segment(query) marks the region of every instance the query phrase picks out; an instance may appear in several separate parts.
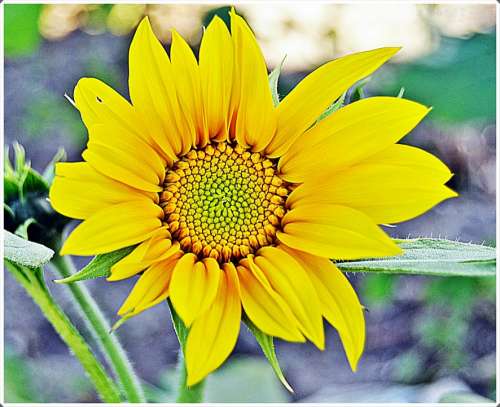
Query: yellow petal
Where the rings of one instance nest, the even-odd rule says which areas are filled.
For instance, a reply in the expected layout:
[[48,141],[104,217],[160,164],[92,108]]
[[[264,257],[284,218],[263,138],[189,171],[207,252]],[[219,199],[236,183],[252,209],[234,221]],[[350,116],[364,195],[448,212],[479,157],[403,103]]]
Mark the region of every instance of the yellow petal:
[[[157,154],[150,149],[135,142],[127,144],[114,139],[118,136],[113,134],[104,125],[96,125],[90,129],[90,141],[86,150],[82,153],[82,157],[93,167],[98,171],[109,177],[138,189],[153,192],[159,192],[163,189],[160,186],[164,177],[164,168]],[[110,141],[103,141],[108,137]]]
[[416,126],[430,110],[424,106],[409,100],[392,97],[371,97],[348,105],[318,123],[300,137],[280,160],[278,165],[282,178],[291,182],[302,182],[309,176],[339,169],[359,162],[364,159],[382,151],[398,141]]
[[413,169],[419,172],[425,180],[432,179],[436,182],[443,183],[447,182],[453,175],[445,164],[437,157],[419,148],[411,146],[399,144],[395,144],[390,146],[382,151],[363,160],[363,164],[382,164],[390,166]]
[[123,155],[129,158],[128,167],[135,171],[139,175],[143,175],[141,171],[147,171],[149,177],[159,183],[162,183],[165,175],[165,161],[157,151],[142,139],[127,131],[118,129],[112,126],[100,124],[89,128],[89,138],[88,149],[93,145],[102,145],[116,152],[116,154]]
[[167,259],[178,259],[181,254],[179,242],[171,242],[170,237],[165,228],[161,228],[149,239],[143,242],[139,245],[128,255],[116,263],[111,268],[111,275],[106,279],[109,281],[116,281],[128,278],[142,271],[151,265]]
[[365,323],[362,307],[354,290],[347,279],[342,273],[330,260],[284,247],[282,248],[288,252],[298,261],[306,271],[314,287],[321,302],[322,312],[324,316],[332,326],[336,328],[342,342],[349,362],[354,372],[364,348],[365,338]]
[[322,257],[347,260],[352,259],[391,256],[401,254],[401,249],[366,215],[359,211],[344,206],[325,204],[310,204],[298,206],[287,213],[282,220],[283,226],[283,232],[277,232],[278,239],[289,247]]
[[202,147],[208,143],[208,129],[204,111],[199,68],[195,57],[191,49],[185,40],[174,30],[172,30],[172,41],[170,53],[171,57],[172,70],[174,75],[176,87],[181,105],[186,114],[192,117],[196,125],[196,137],[192,144]]
[[314,179],[308,179],[291,193],[287,201],[287,205],[292,208],[307,204],[318,204],[323,203],[347,206],[368,214],[376,224],[396,223],[404,221],[420,215],[447,198],[458,196],[455,192],[443,185],[452,175],[446,166],[435,157],[418,148],[402,145],[393,145],[387,149],[354,166]]
[[81,114],[82,118],[88,130],[96,124],[105,124],[109,126],[132,134],[137,137],[149,142],[151,142],[151,138],[146,127],[132,105],[109,86],[95,78],[83,78],[78,81],[74,91],[75,104]]
[[158,262],[148,268],[137,281],[129,295],[119,310],[117,315],[125,315],[129,317],[140,313],[158,303],[158,298],[165,299],[168,295],[168,288],[172,273],[172,271],[176,264],[175,260],[169,259],[169,260]]
[[297,319],[300,323],[300,327],[305,336],[309,339],[320,349],[324,349],[324,334],[321,310],[319,300],[312,284],[308,276],[301,265],[291,256],[287,252],[275,247],[264,247],[258,251],[255,261],[256,265],[264,272],[274,290],[282,297],[289,306]]
[[237,268],[240,284],[242,305],[248,317],[260,330],[269,335],[293,342],[304,342],[305,340],[298,327],[299,323],[282,297],[267,284],[267,288],[247,267],[239,265]]
[[186,326],[190,326],[197,317],[205,312],[214,300],[220,280],[221,271],[216,260],[211,258],[196,262],[196,255],[189,253],[183,256],[176,266],[174,270],[170,288],[172,304]]
[[210,308],[194,322],[189,332],[186,344],[185,354],[187,373],[187,385],[191,386],[199,382],[211,372],[219,367],[227,358],[235,346],[239,332],[241,316],[241,305],[239,296],[238,279],[234,267],[225,265],[221,276],[217,294]]
[[155,36],[150,25],[148,17],[145,17],[138,26],[129,50],[129,86],[132,103],[150,129],[150,133],[154,135],[155,140],[168,157],[175,160],[175,155],[187,152],[191,147],[195,129],[191,118],[183,113],[179,106],[173,75],[171,63],[165,50]]
[[141,242],[149,238],[161,227],[162,209],[150,201],[131,201],[124,203],[118,204],[107,207],[96,213],[77,226],[67,239],[61,250],[61,255],[69,254],[78,255],[94,255],[109,252]]
[[220,140],[227,139],[228,127],[229,104],[231,95],[232,80],[233,74],[233,46],[231,37],[227,28],[223,21],[216,15],[206,29],[200,45],[199,58],[199,65],[204,106],[210,138]]
[[275,132],[277,118],[272,99],[268,78],[267,68],[261,51],[252,31],[241,17],[231,11],[231,33],[234,41],[235,67],[234,76],[238,76],[238,80],[235,80],[234,86],[240,86],[239,101],[237,108],[236,131],[236,139],[240,145],[252,147],[252,151],[262,151],[269,143]]
[[277,107],[278,119],[277,131],[275,136],[265,152],[274,159],[284,154],[295,140],[308,128],[309,128],[326,109],[351,86],[377,69],[397,52],[401,48],[382,48],[374,50],[352,54],[334,60],[318,68],[301,81],[281,102]]
[[131,200],[148,200],[158,203],[158,194],[139,190],[124,184],[106,176],[93,169],[88,163],[82,162],[74,163],[57,163],[55,173],[56,175],[49,191],[49,197],[51,204],[55,210],[64,215],[77,219],[85,219],[102,209],[111,205],[130,201]]
[[244,267],[250,270],[252,274],[262,285],[264,287],[270,292],[274,292],[274,291],[268,279],[265,274],[255,263],[255,257],[253,254],[249,254],[248,256],[240,261],[240,264]]

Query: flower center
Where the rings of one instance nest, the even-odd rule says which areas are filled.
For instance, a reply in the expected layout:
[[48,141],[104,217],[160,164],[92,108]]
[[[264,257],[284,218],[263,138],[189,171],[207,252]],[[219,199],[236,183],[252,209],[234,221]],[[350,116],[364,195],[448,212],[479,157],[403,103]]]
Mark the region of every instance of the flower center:
[[211,257],[223,262],[240,259],[264,246],[274,244],[276,231],[285,212],[285,201],[289,188],[283,180],[276,175],[275,164],[258,153],[251,153],[238,145],[234,147],[223,142],[218,144],[208,145],[200,150],[192,150],[167,170],[163,191],[160,196],[160,204],[164,210],[171,235],[180,243],[182,250],[193,253],[201,257]]

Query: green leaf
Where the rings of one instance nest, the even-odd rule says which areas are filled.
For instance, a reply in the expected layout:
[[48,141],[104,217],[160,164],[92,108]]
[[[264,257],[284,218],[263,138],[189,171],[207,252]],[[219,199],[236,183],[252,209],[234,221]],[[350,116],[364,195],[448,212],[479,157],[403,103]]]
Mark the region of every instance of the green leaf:
[[344,106],[345,99],[348,92],[344,92],[340,97],[321,114],[317,120],[317,122],[318,122],[324,119],[336,111]]
[[54,254],[54,251],[40,244],[26,240],[8,231],[4,230],[4,258],[15,264],[32,268],[37,268],[47,263],[51,259]]
[[284,56],[280,64],[274,68],[272,72],[269,75],[269,83],[271,90],[273,103],[275,107],[279,105],[280,101],[278,90],[278,82],[281,71],[286,58],[286,55]]
[[22,184],[22,188],[23,196],[25,196],[29,193],[32,192],[45,195],[48,194],[49,186],[46,180],[36,171],[30,167],[25,167],[25,176]]
[[10,178],[4,177],[4,202],[9,203],[16,199],[17,198],[19,194],[19,190],[18,185],[16,181]]
[[252,333],[259,344],[264,354],[268,360],[276,375],[286,389],[292,393],[294,393],[292,388],[285,378],[280,366],[276,355],[273,341],[273,337],[268,335],[263,332],[252,323],[245,315],[243,319],[248,328]]
[[71,283],[84,280],[100,278],[101,277],[108,277],[110,274],[110,270],[112,266],[131,252],[135,247],[132,246],[124,248],[109,253],[97,255],[83,268],[78,272],[70,276],[63,279],[53,280],[57,283]]
[[38,47],[41,40],[38,28],[38,21],[42,5],[40,4],[5,4],[4,9],[4,51],[6,57],[16,57],[28,55],[35,51]]
[[396,241],[404,251],[403,255],[394,257],[359,261],[340,262],[336,265],[346,272],[374,272],[400,274],[409,274],[443,276],[495,276],[496,264],[496,249],[492,247],[441,239],[421,238],[417,239],[398,240]]
[[180,317],[175,310],[172,303],[168,298],[168,303],[171,314],[171,316],[175,331],[180,344],[184,353],[184,348],[186,343],[189,330],[185,325]]

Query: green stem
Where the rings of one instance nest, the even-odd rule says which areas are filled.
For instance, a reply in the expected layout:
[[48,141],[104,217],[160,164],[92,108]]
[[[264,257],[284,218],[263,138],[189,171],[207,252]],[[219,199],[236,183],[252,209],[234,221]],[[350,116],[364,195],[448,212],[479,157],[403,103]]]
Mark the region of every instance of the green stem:
[[[94,300],[88,291],[85,286],[74,283],[69,283],[68,286],[74,298],[80,309],[80,313],[86,324],[98,343],[112,368],[119,381],[128,402],[135,403],[144,403],[146,402],[143,390],[131,364],[123,348],[115,335],[110,334],[110,326]],[[62,277],[65,278],[75,273],[76,271],[70,258],[67,256],[62,257],[56,254],[51,261],[54,266]]]
[[120,393],[112,379],[107,374],[103,366],[96,358],[83,338],[64,313],[54,301],[47,288],[44,281],[41,268],[35,269],[31,269],[16,265],[6,260],[7,268],[16,279],[24,288],[38,306],[44,315],[80,362],[84,368],[95,387],[98,394],[103,401],[109,403],[121,403]]
[[204,396],[204,388],[205,380],[202,381],[193,386],[187,386],[187,373],[184,356],[186,343],[189,330],[175,311],[169,299],[168,301],[169,307],[170,308],[173,325],[180,345],[180,350],[178,356],[178,368],[179,380],[177,400],[178,403],[199,403],[203,402]]

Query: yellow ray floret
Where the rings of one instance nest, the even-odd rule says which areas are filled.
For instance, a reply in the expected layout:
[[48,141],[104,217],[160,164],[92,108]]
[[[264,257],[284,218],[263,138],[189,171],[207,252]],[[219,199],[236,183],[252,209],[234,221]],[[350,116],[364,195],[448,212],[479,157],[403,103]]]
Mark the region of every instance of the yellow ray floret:
[[88,255],[106,253],[124,247],[139,243],[151,236],[161,227],[161,220],[163,213],[159,207],[152,202],[137,200],[113,205],[101,210],[88,218],[76,228],[66,240],[61,250],[62,255],[70,253],[80,255]]
[[251,147],[251,151],[261,151],[267,146],[274,135],[276,128],[277,115],[273,103],[269,85],[267,69],[263,56],[252,32],[244,20],[233,12],[231,20],[232,24],[231,28],[234,41],[235,63],[236,68],[233,75],[238,76],[237,82],[239,89],[235,90],[239,96],[239,103],[237,107],[237,111],[235,128],[236,140],[239,144],[245,147]]
[[401,48],[382,48],[354,54],[339,58],[324,65],[314,71],[301,81],[283,100],[277,108],[278,118],[278,125],[276,135],[266,150],[269,156],[275,158],[284,154],[290,146],[310,125],[314,123],[323,111],[347,90],[359,80],[369,75],[395,54]]
[[393,256],[401,253],[401,249],[365,214],[345,206],[326,204],[305,204],[288,211],[283,220],[283,232],[278,231],[278,238],[289,247],[322,257],[347,260],[365,257],[374,257]]
[[231,95],[231,82],[233,75],[233,56],[234,52],[232,40],[228,30],[224,23],[217,15],[208,26],[200,44],[199,65],[201,79],[203,100],[209,133],[211,138],[224,140],[228,138],[229,107]]
[[401,222],[415,217],[425,212],[437,204],[446,199],[457,196],[457,194],[443,184],[451,178],[452,174],[444,164],[432,155],[420,149],[404,145],[392,145],[386,149],[355,165],[317,175],[308,179],[290,194],[287,200],[288,207],[293,208],[309,204],[334,204],[347,206],[367,214],[376,224],[385,224]]
[[172,303],[176,310],[188,328],[196,318],[207,310],[214,300],[219,284],[221,272],[217,261],[212,258],[207,258],[202,261],[196,261],[196,256],[191,253],[184,255],[178,262],[174,270],[170,289]]
[[252,271],[248,268],[242,265],[237,267],[241,290],[241,300],[243,308],[250,319],[264,332],[268,334],[288,341],[299,342],[304,342],[305,340],[298,327],[299,323],[284,299],[272,288],[266,280],[266,284],[257,279]]
[[172,80],[173,72],[169,58],[159,41],[155,37],[148,19],[146,17],[139,25],[130,47],[129,56],[129,86],[132,103],[148,127],[149,133],[155,135],[155,141],[170,158],[175,159],[175,155],[187,152],[191,146],[191,142],[194,137],[194,123],[192,118],[186,116],[179,105],[175,84]]
[[83,162],[76,163],[57,163],[55,167],[55,177],[49,193],[49,198],[53,207],[59,212],[67,216],[77,219],[84,219],[88,218],[93,214],[111,205],[125,202],[131,200],[141,200],[158,202],[158,196],[156,193],[138,190],[127,185],[114,180],[97,171],[87,163]]
[[398,141],[416,126],[428,112],[428,108],[415,102],[399,98],[385,97],[373,97],[358,101],[346,106],[315,125],[301,136],[280,159],[278,167],[284,179],[291,182],[303,182],[309,177],[325,169],[332,170],[348,166],[364,159],[383,150]]
[[209,136],[207,122],[201,86],[200,70],[195,56],[186,41],[174,30],[172,30],[171,61],[173,74],[176,79],[176,88],[180,103],[182,107],[194,121],[197,130],[194,135],[193,145],[204,146],[209,142]]
[[271,285],[290,307],[300,325],[299,326],[302,333],[316,345],[320,349],[324,349],[324,333],[321,315],[320,304],[313,286],[308,276],[299,263],[287,253],[275,247],[266,247],[259,250],[255,259],[255,263],[264,273]]
[[125,315],[129,317],[137,314],[149,308],[166,299],[168,295],[168,291],[173,269],[176,263],[175,259],[168,259],[156,263],[148,268],[140,277],[127,298],[117,313],[120,315]]
[[186,346],[186,365],[188,374],[187,381],[188,386],[195,384],[201,380],[209,373],[219,367],[230,354],[236,343],[240,326],[241,310],[238,279],[234,266],[226,265],[222,273],[216,297],[209,309],[194,322],[188,335]]

